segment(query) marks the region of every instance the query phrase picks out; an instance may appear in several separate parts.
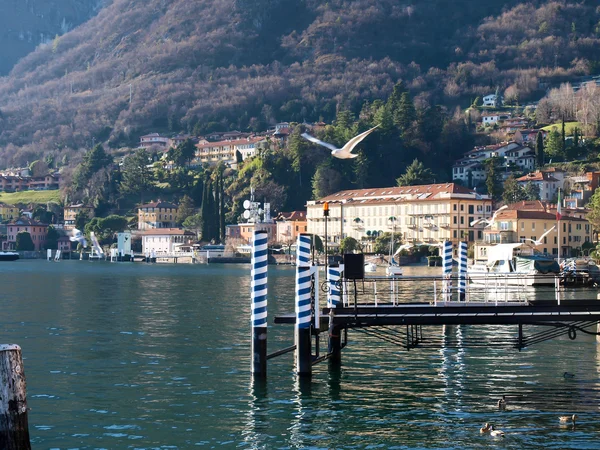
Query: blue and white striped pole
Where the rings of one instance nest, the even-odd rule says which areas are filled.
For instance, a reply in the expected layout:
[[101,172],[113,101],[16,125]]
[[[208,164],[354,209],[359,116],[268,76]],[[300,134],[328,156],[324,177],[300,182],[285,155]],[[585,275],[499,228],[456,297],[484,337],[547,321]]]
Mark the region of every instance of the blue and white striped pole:
[[340,288],[339,284],[340,276],[340,271],[339,267],[328,266],[328,290],[327,305],[329,308],[333,308],[337,307],[340,302]]
[[341,271],[339,267],[335,267],[329,266],[328,271],[328,290],[327,305],[330,309],[329,316],[329,325],[328,332],[329,336],[328,345],[328,352],[330,356],[330,362],[335,363],[339,363],[341,360],[341,328],[335,326],[334,322],[335,318],[335,308],[341,303],[340,288],[340,279]]
[[303,376],[310,376],[312,372],[311,323],[312,316],[311,305],[312,275],[312,270],[310,258],[312,236],[307,234],[300,234],[298,238],[296,252],[297,252],[296,269],[296,325],[295,330],[296,352],[296,366],[297,374]]
[[452,295],[452,281],[451,277],[452,275],[452,241],[444,241],[443,246],[443,258],[442,262],[443,272],[443,301],[451,301]]
[[252,350],[252,371],[253,375],[261,377],[266,377],[267,369],[267,303],[268,260],[267,241],[268,241],[267,230],[254,231],[252,246],[251,271],[251,296]]
[[459,273],[459,300],[464,301],[466,297],[466,289],[467,267],[467,242],[459,242],[459,268],[458,266]]

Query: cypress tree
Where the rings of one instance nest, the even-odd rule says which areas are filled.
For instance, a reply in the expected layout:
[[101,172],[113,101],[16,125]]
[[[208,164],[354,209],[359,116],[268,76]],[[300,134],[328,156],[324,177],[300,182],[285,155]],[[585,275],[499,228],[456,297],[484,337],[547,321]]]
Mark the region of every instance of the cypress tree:
[[210,240],[209,232],[210,224],[209,198],[210,186],[210,181],[207,176],[204,182],[203,191],[201,211],[203,220],[202,225],[202,239],[206,241]]
[[562,119],[561,139],[561,152],[564,157],[566,154],[566,139],[565,126],[564,115]]
[[544,139],[542,131],[537,132],[536,143],[535,151],[536,159],[536,164],[538,169],[544,166]]
[[226,230],[225,221],[225,205],[224,188],[223,175],[221,172],[220,195],[220,212],[219,216],[220,220],[220,232],[221,242],[224,243],[225,241]]
[[214,223],[213,221],[214,238],[220,241],[220,180],[220,176],[219,172],[216,173],[214,191],[213,217]]

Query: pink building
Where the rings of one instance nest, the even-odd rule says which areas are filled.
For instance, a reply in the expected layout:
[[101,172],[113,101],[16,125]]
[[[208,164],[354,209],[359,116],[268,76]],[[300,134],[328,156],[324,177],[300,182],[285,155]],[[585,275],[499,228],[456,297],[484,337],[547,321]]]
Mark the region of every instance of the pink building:
[[16,247],[16,242],[17,234],[24,231],[29,233],[33,242],[35,251],[39,251],[42,250],[46,240],[48,225],[40,223],[28,218],[22,217],[7,225],[7,240],[3,244],[3,250],[14,250]]

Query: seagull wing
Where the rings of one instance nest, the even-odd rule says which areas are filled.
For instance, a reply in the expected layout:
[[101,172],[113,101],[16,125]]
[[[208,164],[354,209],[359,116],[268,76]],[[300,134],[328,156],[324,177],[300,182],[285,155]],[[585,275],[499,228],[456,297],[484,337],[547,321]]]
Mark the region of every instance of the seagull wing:
[[342,153],[351,153],[354,147],[359,143],[367,136],[376,129],[379,125],[376,125],[376,126],[358,135],[351,139],[345,144],[341,150]]
[[539,239],[536,241],[534,241],[536,245],[540,245],[543,243],[543,239],[557,227],[555,226],[553,226],[553,227],[541,235]]
[[312,142],[326,147],[333,151],[338,151],[339,149],[335,146],[332,144],[324,142],[306,133],[302,133],[301,136],[306,139]]
[[485,222],[486,223],[488,222],[487,219],[479,219],[472,221],[470,224],[471,227],[478,225]]

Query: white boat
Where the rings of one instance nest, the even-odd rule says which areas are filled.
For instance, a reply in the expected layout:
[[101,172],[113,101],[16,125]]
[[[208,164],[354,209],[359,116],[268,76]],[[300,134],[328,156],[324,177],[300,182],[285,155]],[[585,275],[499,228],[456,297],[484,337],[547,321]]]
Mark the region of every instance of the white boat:
[[4,251],[0,251],[0,261],[11,261],[18,260],[19,258],[19,253],[15,252]]
[[518,243],[514,244],[498,244],[488,249],[488,259],[487,263],[474,264],[466,269],[470,284],[491,286],[498,283],[504,285],[525,286],[554,285],[557,277],[560,273],[560,268],[557,262],[552,258],[542,254],[536,254],[533,247],[529,247],[529,254],[514,255],[514,250],[518,248],[523,249],[527,244]]
[[386,269],[386,275],[392,277],[398,276],[402,276],[403,272],[401,267],[397,265],[390,264]]
[[372,273],[376,272],[377,268],[377,266],[375,263],[371,262],[366,262],[364,265],[364,271],[367,273]]

